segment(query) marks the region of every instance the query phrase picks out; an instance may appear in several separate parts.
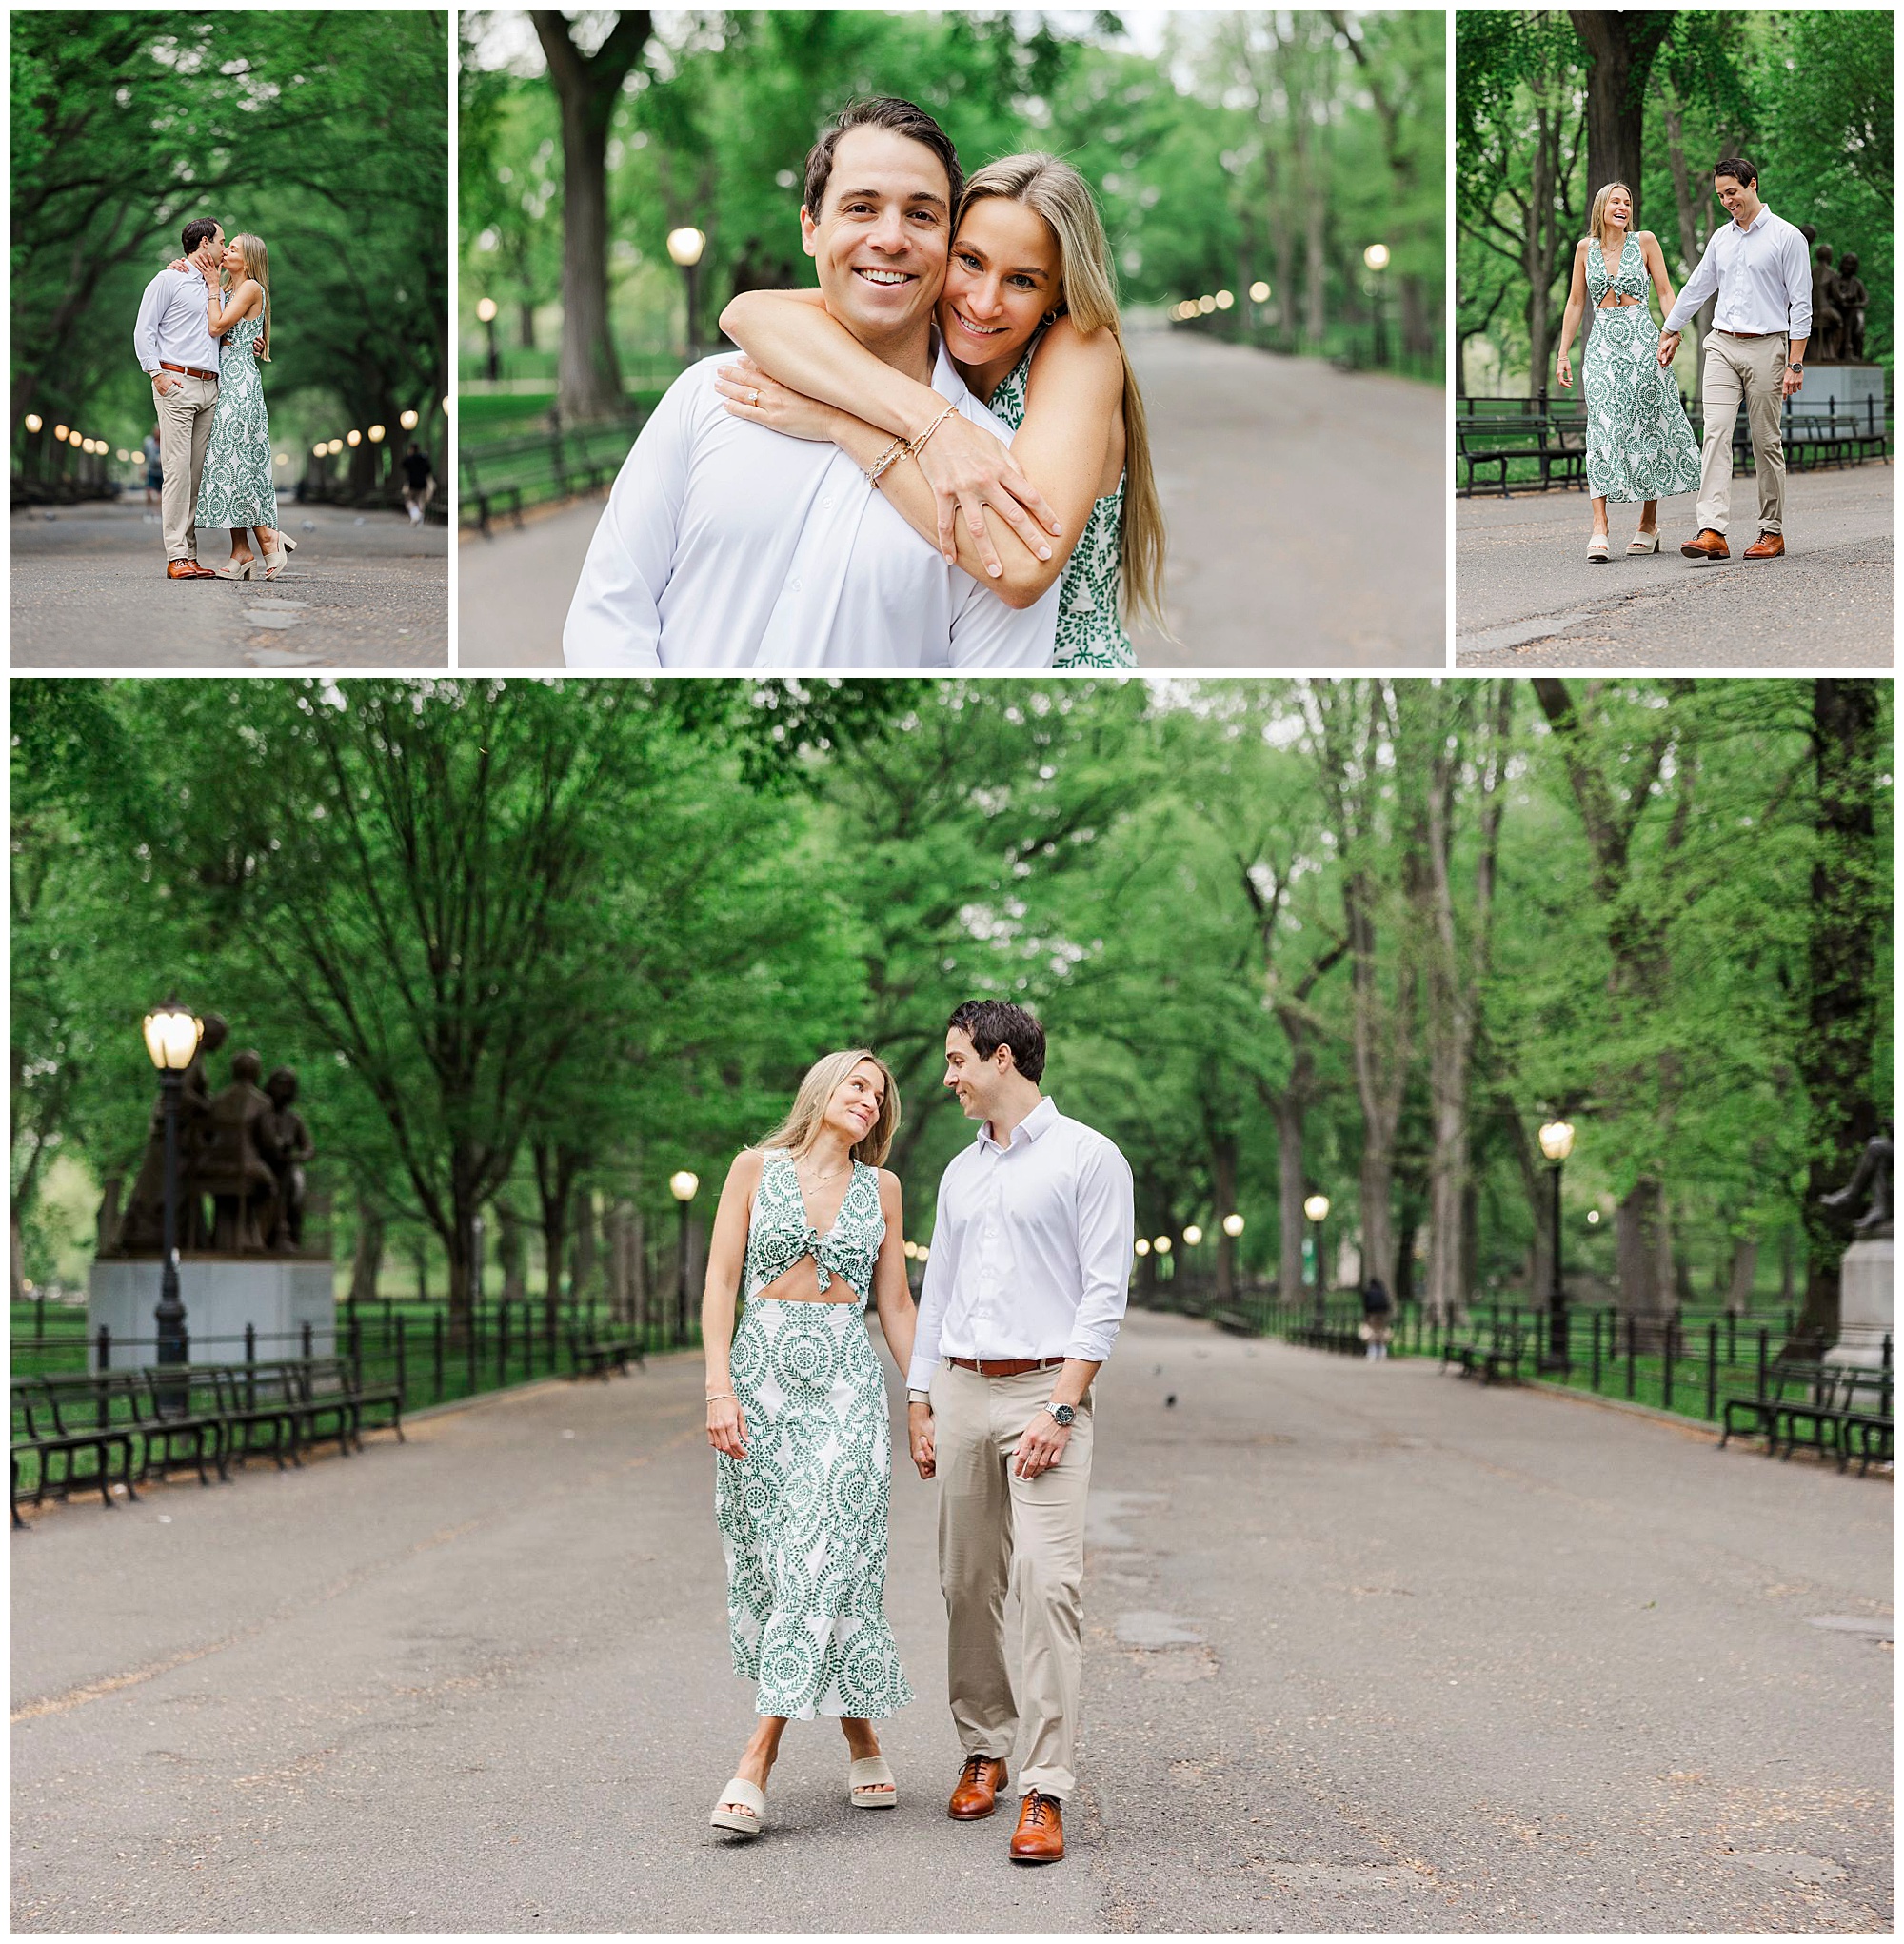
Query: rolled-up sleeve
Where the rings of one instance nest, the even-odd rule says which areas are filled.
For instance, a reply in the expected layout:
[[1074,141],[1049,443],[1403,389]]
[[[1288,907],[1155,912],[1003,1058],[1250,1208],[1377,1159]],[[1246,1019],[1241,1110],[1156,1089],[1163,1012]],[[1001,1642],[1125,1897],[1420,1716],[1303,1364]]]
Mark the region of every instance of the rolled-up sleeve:
[[1793,339],[1808,340],[1813,325],[1811,260],[1802,231],[1793,227],[1785,237],[1782,263],[1789,306],[1789,334]]
[[1080,1162],[1077,1192],[1078,1241],[1082,1291],[1065,1356],[1101,1363],[1108,1359],[1125,1312],[1133,1252],[1135,1224],[1133,1174],[1126,1160],[1112,1142],[1098,1141]]
[[940,1184],[932,1239],[928,1248],[912,1356],[906,1380],[908,1389],[928,1390],[933,1373],[942,1359],[941,1339],[945,1315],[957,1278],[956,1242],[953,1227],[945,1217],[951,1169]]
[[1667,333],[1680,333],[1710,298],[1716,293],[1719,281],[1716,255],[1720,231],[1714,232],[1698,264],[1681,290],[1662,327]]
[[563,635],[565,665],[573,669],[616,670],[660,668],[661,616],[658,608],[672,571],[687,483],[692,370],[674,383],[646,423],[624,464],[600,520],[572,599]]
[[149,282],[141,301],[133,332],[135,352],[142,369],[150,375],[160,368],[161,356],[158,339],[158,325],[168,284],[168,273],[163,272]]

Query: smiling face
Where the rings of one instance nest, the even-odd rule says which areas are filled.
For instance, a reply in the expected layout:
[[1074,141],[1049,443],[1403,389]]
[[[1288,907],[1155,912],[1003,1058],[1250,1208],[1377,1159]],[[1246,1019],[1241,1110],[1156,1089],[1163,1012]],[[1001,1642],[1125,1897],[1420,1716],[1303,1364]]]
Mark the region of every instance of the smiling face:
[[949,228],[949,182],[940,159],[925,145],[884,129],[867,127],[849,129],[837,142],[820,212],[802,209],[803,247],[813,260],[828,311],[869,347],[879,348],[922,329],[944,283]]
[[1624,187],[1616,187],[1610,195],[1604,212],[1604,223],[1609,231],[1622,234],[1631,228],[1633,212],[1631,196]]
[[862,1060],[829,1098],[823,1118],[824,1125],[843,1136],[850,1146],[858,1145],[878,1123],[885,1097],[885,1078],[874,1061]]
[[946,1068],[943,1084],[955,1094],[968,1119],[989,1121],[1002,1101],[1006,1081],[1017,1071],[1008,1048],[1001,1044],[988,1059],[982,1057],[965,1030],[954,1027],[947,1031],[945,1045]]
[[1041,215],[1025,204],[993,194],[968,204],[952,248],[938,316],[949,355],[962,366],[991,366],[1016,357],[1042,320],[1061,302],[1061,251],[1056,238]]
[[1742,227],[1754,220],[1759,211],[1755,184],[1743,184],[1731,175],[1716,175],[1714,190],[1731,217]]

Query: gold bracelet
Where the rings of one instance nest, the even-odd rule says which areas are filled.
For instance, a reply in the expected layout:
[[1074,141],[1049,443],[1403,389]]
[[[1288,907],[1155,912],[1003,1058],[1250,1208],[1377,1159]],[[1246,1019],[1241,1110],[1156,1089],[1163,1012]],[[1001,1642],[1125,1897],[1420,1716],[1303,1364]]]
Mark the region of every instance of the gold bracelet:
[[907,455],[915,457],[942,423],[957,409],[956,405],[947,405],[923,432],[906,446]]
[[709,1403],[722,1400],[733,1400],[738,1401],[736,1395],[731,1393],[713,1394],[706,1397],[704,1401]]
[[874,466],[865,474],[869,484],[876,485],[883,472],[907,453],[906,442],[902,438],[895,438]]

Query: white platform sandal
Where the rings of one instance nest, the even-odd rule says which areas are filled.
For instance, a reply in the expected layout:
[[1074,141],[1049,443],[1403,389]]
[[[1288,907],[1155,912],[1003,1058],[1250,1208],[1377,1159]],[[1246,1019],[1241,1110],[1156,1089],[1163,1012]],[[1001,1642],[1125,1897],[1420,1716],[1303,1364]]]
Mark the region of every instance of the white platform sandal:
[[710,1826],[746,1836],[757,1836],[764,1827],[765,1797],[763,1789],[739,1777],[734,1777],[725,1785],[721,1797],[710,1816]]
[[1597,533],[1590,541],[1587,556],[1588,562],[1605,564],[1610,561],[1610,544],[1608,536]]
[[883,1756],[852,1759],[849,1769],[849,1796],[853,1806],[864,1809],[883,1809],[896,1807],[896,1783],[892,1771]]
[[1656,528],[1651,532],[1637,532],[1625,552],[1630,556],[1646,556],[1658,553],[1660,546],[1660,537]]

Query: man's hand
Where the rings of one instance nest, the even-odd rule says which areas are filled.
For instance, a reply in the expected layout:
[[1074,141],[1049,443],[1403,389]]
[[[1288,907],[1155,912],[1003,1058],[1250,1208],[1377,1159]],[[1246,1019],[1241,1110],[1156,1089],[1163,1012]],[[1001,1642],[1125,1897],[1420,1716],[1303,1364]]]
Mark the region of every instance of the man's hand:
[[152,382],[155,389],[161,397],[169,396],[179,381],[162,369],[152,374]]
[[932,1410],[929,1403],[913,1402],[908,1405],[908,1438],[910,1455],[922,1479],[931,1478],[936,1473],[936,1449]]
[[1658,364],[1662,369],[1670,367],[1681,341],[1681,332],[1664,332],[1660,338],[1657,355]]
[[1070,1430],[1059,1424],[1051,1414],[1041,1406],[1022,1435],[1013,1454],[1012,1468],[1016,1475],[1026,1479],[1034,1478],[1059,1462],[1069,1441]]
[[1804,376],[1802,369],[1793,367],[1788,366],[1784,371],[1782,379],[1782,397],[1788,399],[1795,394],[1801,389]]

